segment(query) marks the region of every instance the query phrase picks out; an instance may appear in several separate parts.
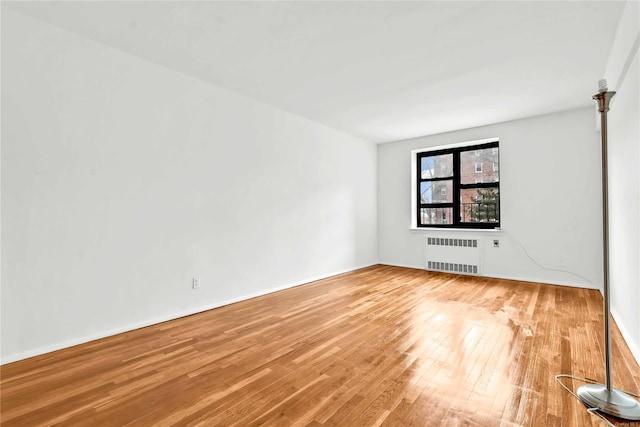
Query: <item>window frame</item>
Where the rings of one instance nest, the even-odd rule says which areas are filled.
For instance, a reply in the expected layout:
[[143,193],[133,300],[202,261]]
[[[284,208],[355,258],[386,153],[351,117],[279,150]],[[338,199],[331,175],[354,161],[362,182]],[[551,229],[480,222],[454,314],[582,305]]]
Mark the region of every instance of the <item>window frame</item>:
[[[445,228],[476,229],[480,230],[493,229],[499,229],[501,224],[500,197],[497,203],[497,222],[462,222],[460,218],[461,208],[461,190],[470,189],[496,188],[500,195],[499,148],[499,138],[490,140],[474,143],[414,151],[415,173],[412,179],[415,186],[414,205],[415,222],[413,226],[419,229]],[[498,157],[497,161],[498,167],[498,181],[489,183],[461,184],[461,162],[460,157],[461,153],[470,151],[487,149],[493,148]],[[453,176],[434,178],[422,178],[421,173],[422,158],[452,154],[453,166]],[[421,192],[421,183],[442,181],[445,180],[452,180],[453,188],[453,202],[422,203]],[[452,208],[452,224],[421,224],[421,210],[427,208]]]

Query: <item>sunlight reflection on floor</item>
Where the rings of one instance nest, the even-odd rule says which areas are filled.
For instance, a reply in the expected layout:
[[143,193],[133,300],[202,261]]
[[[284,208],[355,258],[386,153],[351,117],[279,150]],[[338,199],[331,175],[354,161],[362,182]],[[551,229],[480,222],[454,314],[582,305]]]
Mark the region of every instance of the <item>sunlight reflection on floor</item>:
[[521,326],[507,312],[509,306],[492,313],[483,308],[478,308],[468,304],[447,302],[443,303],[428,301],[414,309],[412,325],[422,325],[413,327],[411,333],[419,337],[410,352],[417,355],[414,375],[410,382],[420,392],[412,391],[414,396],[428,399],[433,405],[459,411],[476,419],[495,419],[500,417],[509,401],[512,391],[510,377],[519,355],[513,354],[515,341],[532,335],[531,329]]

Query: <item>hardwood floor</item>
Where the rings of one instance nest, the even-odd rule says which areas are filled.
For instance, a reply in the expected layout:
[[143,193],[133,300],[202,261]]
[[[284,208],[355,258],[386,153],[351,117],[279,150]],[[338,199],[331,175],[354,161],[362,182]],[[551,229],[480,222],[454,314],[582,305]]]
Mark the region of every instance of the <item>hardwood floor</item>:
[[[268,295],[0,367],[2,426],[153,426],[157,425],[248,426],[598,426],[605,425],[556,383],[553,375],[563,373],[603,380],[602,299],[598,291],[512,281],[444,274],[387,266],[374,266]],[[614,325],[613,336],[614,386],[637,393],[640,387],[640,370]]]

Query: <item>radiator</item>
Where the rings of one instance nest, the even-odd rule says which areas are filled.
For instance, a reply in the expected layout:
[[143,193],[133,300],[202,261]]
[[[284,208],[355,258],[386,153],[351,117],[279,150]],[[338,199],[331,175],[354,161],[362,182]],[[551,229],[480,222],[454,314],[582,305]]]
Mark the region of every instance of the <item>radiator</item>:
[[481,246],[478,239],[464,239],[449,237],[426,237],[425,241],[426,267],[427,270],[439,271],[475,275],[481,275]]

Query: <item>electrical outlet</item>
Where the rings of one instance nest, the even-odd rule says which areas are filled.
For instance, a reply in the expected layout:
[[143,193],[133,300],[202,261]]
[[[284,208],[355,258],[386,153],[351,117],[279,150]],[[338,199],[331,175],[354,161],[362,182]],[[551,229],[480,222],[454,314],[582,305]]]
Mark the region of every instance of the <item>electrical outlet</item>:
[[192,289],[199,289],[200,287],[200,278],[198,277],[194,277],[192,280]]
[[499,248],[499,240],[495,239],[497,240],[493,240],[493,244],[494,248]]

